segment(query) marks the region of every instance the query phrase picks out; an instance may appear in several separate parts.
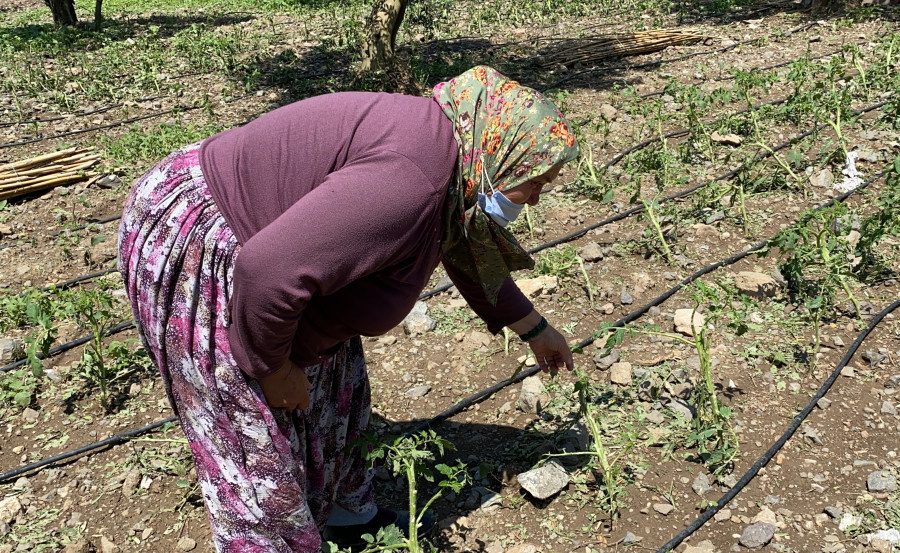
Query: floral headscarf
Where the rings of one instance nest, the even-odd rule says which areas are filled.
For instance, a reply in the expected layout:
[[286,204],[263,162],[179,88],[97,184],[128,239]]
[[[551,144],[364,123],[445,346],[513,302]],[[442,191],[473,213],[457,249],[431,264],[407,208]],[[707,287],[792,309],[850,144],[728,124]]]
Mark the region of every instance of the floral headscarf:
[[509,231],[497,224],[477,206],[477,193],[510,190],[558,165],[577,158],[579,150],[568,123],[553,103],[536,91],[511,80],[489,67],[479,66],[434,87],[433,96],[454,124],[454,134],[459,146],[458,166],[449,190],[445,208],[445,234],[442,245],[444,259],[476,281],[480,281],[491,304],[496,305],[499,290],[511,271],[534,267],[534,262]]

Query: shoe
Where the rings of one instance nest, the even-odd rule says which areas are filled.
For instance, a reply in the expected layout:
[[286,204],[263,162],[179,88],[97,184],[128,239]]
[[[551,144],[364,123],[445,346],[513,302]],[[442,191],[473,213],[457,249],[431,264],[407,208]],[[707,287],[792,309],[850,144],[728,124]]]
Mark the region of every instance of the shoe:
[[[333,542],[341,548],[363,549],[368,543],[361,537],[366,534],[370,534],[374,537],[380,529],[393,524],[400,530],[404,537],[408,537],[409,519],[409,511],[395,511],[390,509],[379,507],[377,512],[373,519],[364,524],[345,526],[325,526],[322,535],[322,542]],[[436,525],[436,520],[432,512],[428,510],[422,516],[418,530],[418,536],[423,537],[430,533]]]

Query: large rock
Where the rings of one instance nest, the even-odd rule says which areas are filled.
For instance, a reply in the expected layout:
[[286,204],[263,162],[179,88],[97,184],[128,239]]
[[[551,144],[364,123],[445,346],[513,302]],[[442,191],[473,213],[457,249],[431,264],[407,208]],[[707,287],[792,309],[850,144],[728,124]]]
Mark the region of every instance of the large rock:
[[619,361],[620,357],[620,352],[616,349],[611,349],[607,355],[603,356],[604,350],[600,350],[595,354],[593,359],[597,368],[603,370],[609,369],[613,364]]
[[756,548],[764,546],[773,538],[777,528],[775,525],[765,522],[756,522],[745,528],[739,539],[740,544],[749,548]]
[[774,296],[777,293],[779,286],[775,279],[771,276],[766,274],[746,271],[743,271],[736,274],[734,278],[736,286],[741,293],[754,298],[761,299]]
[[694,492],[701,496],[705,495],[707,493],[714,491],[714,490],[708,477],[705,473],[699,473],[692,483],[692,488]]
[[516,284],[523,293],[530,298],[536,298],[545,293],[549,294],[555,292],[558,286],[558,281],[557,277],[550,275],[544,275],[537,278],[516,280]]
[[569,481],[569,477],[566,471],[562,466],[555,462],[551,461],[541,467],[519,474],[517,478],[520,485],[523,488],[532,496],[539,499],[546,499],[558,493],[568,485]]
[[412,310],[402,322],[403,327],[406,333],[413,336],[426,333],[434,329],[436,325],[436,321],[428,315],[428,305],[421,301],[417,301]]
[[5,365],[16,361],[24,357],[25,353],[20,343],[14,339],[8,338],[0,338],[0,365]]
[[692,309],[677,309],[674,315],[674,327],[676,332],[689,336],[694,336],[694,328],[699,332],[705,324],[705,317],[701,314],[696,312]]
[[17,497],[13,496],[0,501],[0,519],[3,523],[10,524],[22,511],[23,507]]
[[867,488],[869,492],[884,493],[888,493],[896,491],[898,488],[896,477],[892,475],[889,471],[883,470],[879,470],[869,474],[867,478]]
[[545,387],[538,376],[534,375],[523,380],[518,403],[520,408],[525,412],[529,413],[538,414],[549,401],[550,396]]
[[590,242],[578,250],[579,255],[585,262],[594,262],[600,260],[604,257],[603,251],[600,245],[595,242]]

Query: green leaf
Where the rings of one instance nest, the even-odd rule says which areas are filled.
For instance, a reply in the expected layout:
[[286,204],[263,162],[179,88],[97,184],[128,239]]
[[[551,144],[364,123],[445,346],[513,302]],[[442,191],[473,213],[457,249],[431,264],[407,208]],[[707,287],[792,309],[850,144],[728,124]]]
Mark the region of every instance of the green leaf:
[[104,234],[99,234],[91,237],[91,245],[92,247],[102,243],[106,241],[108,237]]
[[31,391],[22,391],[15,394],[14,398],[13,398],[16,403],[23,407],[27,407],[31,402]]

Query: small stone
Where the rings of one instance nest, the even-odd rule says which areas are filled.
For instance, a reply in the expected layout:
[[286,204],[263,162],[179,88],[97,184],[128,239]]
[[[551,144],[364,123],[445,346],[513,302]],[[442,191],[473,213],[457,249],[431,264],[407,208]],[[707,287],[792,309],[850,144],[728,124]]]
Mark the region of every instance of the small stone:
[[610,368],[610,381],[614,384],[625,386],[631,385],[632,381],[632,367],[631,363],[625,362],[616,362]]
[[101,544],[100,548],[102,553],[116,553],[119,551],[119,547],[109,539],[105,536],[101,536],[100,540]]
[[871,367],[875,367],[884,361],[887,357],[886,355],[881,353],[874,350],[865,350],[862,356],[864,360],[868,362]]
[[690,406],[680,400],[676,400],[668,403],[667,407],[674,412],[681,415],[687,422],[691,422],[694,416],[694,412]]
[[409,398],[419,398],[423,397],[431,391],[431,385],[420,385],[412,388],[405,392],[405,396]]
[[603,370],[609,369],[613,364],[619,361],[620,357],[620,352],[616,349],[611,349],[607,355],[603,355],[603,350],[598,351],[595,355],[593,359],[597,368]]
[[617,117],[618,110],[614,106],[605,103],[600,106],[599,111],[600,115],[607,121],[614,121]]
[[727,145],[734,146],[738,146],[742,143],[742,139],[740,136],[731,133],[727,134],[721,134],[717,131],[715,131],[710,135],[710,139],[715,142]]
[[809,180],[811,185],[816,187],[825,188],[830,190],[833,186],[834,180],[833,173],[828,169],[826,168],[810,176]]
[[523,380],[520,392],[518,403],[520,409],[527,413],[539,414],[550,400],[550,396],[545,387],[538,376],[534,375]]
[[867,478],[867,488],[869,492],[884,493],[889,493],[897,490],[898,486],[896,478],[888,471],[883,471],[879,470],[869,474]]
[[538,548],[534,545],[527,543],[514,546],[506,551],[506,553],[538,553]]
[[620,298],[620,303],[623,305],[629,305],[633,303],[633,298],[624,286],[621,291]]
[[745,271],[736,274],[734,278],[736,286],[741,293],[758,299],[775,296],[779,287],[774,278],[767,274]]
[[436,325],[436,321],[428,315],[428,307],[426,303],[418,300],[411,311],[402,322],[403,327],[406,333],[413,336],[426,333],[434,329]]
[[760,522],[767,523],[773,525],[777,525],[777,517],[774,512],[767,508],[763,508],[752,520],[751,523],[756,523]]
[[25,356],[24,350],[17,340],[9,338],[0,338],[0,365],[5,365],[17,361]]
[[195,540],[189,537],[185,536],[179,539],[176,545],[178,550],[187,552],[192,550],[196,548],[197,544]]
[[692,486],[692,490],[699,495],[702,496],[713,491],[714,490],[709,480],[708,476],[704,473],[699,473],[697,477],[693,481]]
[[702,314],[698,313],[692,309],[679,309],[675,311],[674,320],[674,325],[675,331],[688,336],[694,336],[694,329],[701,330],[705,324],[705,318]]
[[0,522],[9,524],[22,512],[23,508],[19,500],[16,496],[12,496],[0,501]]
[[26,406],[22,413],[22,418],[27,422],[25,423],[33,424],[37,423],[39,419],[39,412]]
[[141,474],[140,470],[135,468],[129,471],[126,475],[123,481],[122,492],[123,496],[130,497],[134,494],[141,480]]
[[764,546],[773,538],[777,528],[775,525],[764,522],[757,522],[746,527],[740,537],[739,542],[742,545],[749,548],[756,548]]
[[533,299],[543,294],[551,294],[556,291],[558,284],[558,280],[556,276],[548,275],[544,275],[539,277],[530,279],[523,279],[515,281],[519,289],[528,297]]
[[883,530],[870,534],[870,539],[877,539],[882,540],[894,545],[900,545],[900,530],[894,528],[890,528],[892,529]]
[[122,185],[122,182],[117,174],[108,174],[101,177],[93,183],[99,187],[105,189],[110,189],[117,188]]
[[833,402],[829,399],[824,397],[818,400],[816,404],[819,408],[824,410],[828,408],[832,403]]
[[898,375],[893,375],[888,378],[885,383],[885,388],[896,388],[900,387],[900,374],[896,374]]
[[603,259],[604,255],[601,246],[595,242],[590,242],[578,250],[579,255],[585,262],[595,262]]
[[897,415],[898,411],[892,402],[885,400],[882,404],[881,409],[881,413],[891,415]]
[[839,529],[843,532],[853,529],[858,528],[862,522],[862,517],[850,512],[845,512],[842,516],[838,524]]
[[845,347],[845,344],[843,340],[840,336],[833,336],[832,338],[832,342],[834,346],[839,347]]
[[62,553],[91,553],[91,548],[89,542],[83,539],[75,542],[69,543],[62,551]]
[[665,516],[669,515],[670,513],[674,511],[674,506],[668,503],[657,503],[653,505],[653,509],[657,512]]
[[715,553],[716,551],[715,547],[712,542],[708,540],[704,540],[699,543],[695,546],[693,545],[689,545],[684,549],[683,553]]
[[641,541],[642,539],[631,532],[627,531],[623,539],[622,543],[626,546],[630,545],[635,544]]
[[558,493],[568,485],[569,481],[569,477],[566,471],[562,466],[555,462],[551,461],[541,467],[519,474],[517,478],[521,487],[534,497],[540,499],[546,499]]
[[665,421],[665,417],[661,412],[657,410],[653,410],[648,413],[646,417],[646,421],[652,424],[656,425],[660,425]]
[[719,511],[714,515],[714,520],[717,522],[722,522],[730,520],[732,514],[730,509],[723,509]]

